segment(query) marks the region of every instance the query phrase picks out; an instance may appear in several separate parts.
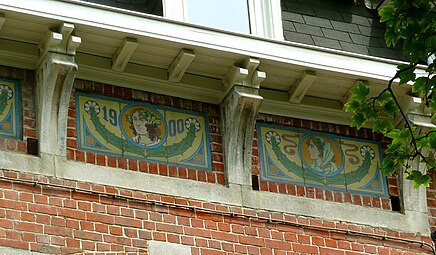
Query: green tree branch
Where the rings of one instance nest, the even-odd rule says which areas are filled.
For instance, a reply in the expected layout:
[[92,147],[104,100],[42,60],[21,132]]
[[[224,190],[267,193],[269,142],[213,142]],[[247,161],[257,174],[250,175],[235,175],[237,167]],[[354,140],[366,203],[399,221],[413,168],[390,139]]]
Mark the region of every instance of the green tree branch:
[[[385,152],[386,156],[381,167],[384,173],[389,175],[396,174],[402,169],[408,174],[408,178],[414,181],[416,187],[423,185],[428,186],[431,178],[417,169],[412,169],[409,162],[417,158],[426,165],[427,175],[436,169],[435,153],[436,149],[436,130],[434,126],[436,122],[436,98],[434,97],[436,85],[436,62],[428,63],[425,76],[416,77],[415,72],[419,64],[427,63],[427,59],[436,52],[436,6],[434,0],[392,0],[390,5],[383,7],[379,13],[381,17],[380,21],[386,23],[385,41],[388,46],[395,45],[399,42],[402,42],[403,55],[411,61],[407,64],[399,65],[396,73],[389,81],[386,86],[378,95],[369,97],[370,87],[362,82],[350,90],[352,96],[345,106],[347,111],[354,112],[351,125],[357,128],[370,124],[374,132],[380,132],[385,136],[392,139]],[[435,123],[428,123],[426,127],[418,129],[410,122],[395,93],[394,86],[400,86],[406,84],[412,84],[411,94],[422,97],[424,104],[423,114],[427,113],[429,118]],[[399,116],[403,121],[404,127],[393,127],[395,116]]]

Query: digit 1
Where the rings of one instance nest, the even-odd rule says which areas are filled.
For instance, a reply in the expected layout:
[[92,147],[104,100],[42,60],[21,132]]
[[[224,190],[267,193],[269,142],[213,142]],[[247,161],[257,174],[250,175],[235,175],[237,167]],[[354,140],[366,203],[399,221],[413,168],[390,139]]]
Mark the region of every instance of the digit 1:
[[106,121],[108,121],[107,116],[107,109],[105,105],[102,109],[103,111],[103,119]]

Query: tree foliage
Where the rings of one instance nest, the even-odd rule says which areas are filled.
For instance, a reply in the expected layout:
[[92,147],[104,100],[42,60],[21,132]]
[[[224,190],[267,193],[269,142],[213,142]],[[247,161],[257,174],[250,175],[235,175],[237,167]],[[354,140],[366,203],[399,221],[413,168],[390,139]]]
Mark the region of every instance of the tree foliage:
[[[350,90],[352,96],[345,106],[347,111],[354,112],[351,125],[357,128],[370,124],[374,132],[379,132],[392,140],[385,151],[386,155],[381,167],[383,172],[387,175],[394,175],[403,170],[408,174],[407,178],[413,180],[415,187],[428,186],[431,179],[428,174],[436,169],[436,128],[430,126],[424,127],[414,126],[408,119],[407,114],[400,104],[398,96],[394,93],[394,86],[411,86],[411,93],[415,96],[422,98],[423,107],[422,111],[430,119],[429,124],[436,124],[436,74],[436,62],[434,58],[436,50],[436,1],[424,0],[392,0],[389,5],[383,7],[379,12],[381,22],[386,22],[385,38],[387,46],[402,45],[402,53],[408,59],[410,63],[398,65],[396,73],[388,83],[385,89],[375,96],[371,96],[370,87],[363,82],[358,83],[355,87]],[[415,160],[419,160],[426,165],[427,172],[425,173],[413,168],[411,162]],[[425,65],[426,75],[417,75],[415,71],[419,65]],[[394,126],[394,119],[403,119],[400,126]]]

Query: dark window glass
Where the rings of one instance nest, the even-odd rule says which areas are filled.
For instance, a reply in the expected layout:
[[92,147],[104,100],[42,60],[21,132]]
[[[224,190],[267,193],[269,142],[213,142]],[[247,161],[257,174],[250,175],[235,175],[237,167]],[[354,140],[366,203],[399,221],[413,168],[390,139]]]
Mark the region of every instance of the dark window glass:
[[156,15],[161,16],[163,16],[163,13],[162,0],[83,0],[81,1],[88,2],[99,4],[107,6],[116,7],[122,9],[134,11],[144,13]]

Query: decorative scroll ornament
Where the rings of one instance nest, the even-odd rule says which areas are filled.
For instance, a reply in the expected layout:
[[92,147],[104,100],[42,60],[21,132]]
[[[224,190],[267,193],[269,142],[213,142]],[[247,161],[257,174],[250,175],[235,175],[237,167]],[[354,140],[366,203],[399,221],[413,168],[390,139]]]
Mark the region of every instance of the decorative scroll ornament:
[[[200,130],[200,124],[195,118],[188,118],[185,120],[185,124],[188,131],[185,137],[178,142],[171,145],[165,145],[155,148],[145,148],[137,144],[129,142],[109,131],[101,121],[98,116],[100,112],[100,107],[97,102],[89,100],[84,105],[84,109],[90,116],[91,121],[99,135],[108,143],[118,148],[122,148],[124,151],[132,153],[143,158],[160,157],[164,156],[168,158],[183,154],[186,151],[191,148],[196,137],[196,133]],[[160,120],[150,114],[145,119],[151,123],[160,124]]]
[[341,174],[333,176],[327,176],[319,175],[311,171],[307,168],[298,165],[287,158],[278,145],[280,144],[280,139],[271,139],[271,137],[279,137],[278,135],[274,136],[272,134],[276,132],[268,132],[266,136],[267,141],[271,143],[273,151],[278,160],[285,166],[287,170],[298,176],[307,180],[313,181],[327,185],[338,185],[346,183],[350,184],[358,182],[365,176],[368,174],[371,164],[371,160],[374,159],[374,152],[371,148],[367,146],[363,146],[360,150],[363,157],[363,160],[360,166],[356,169],[348,173]]

